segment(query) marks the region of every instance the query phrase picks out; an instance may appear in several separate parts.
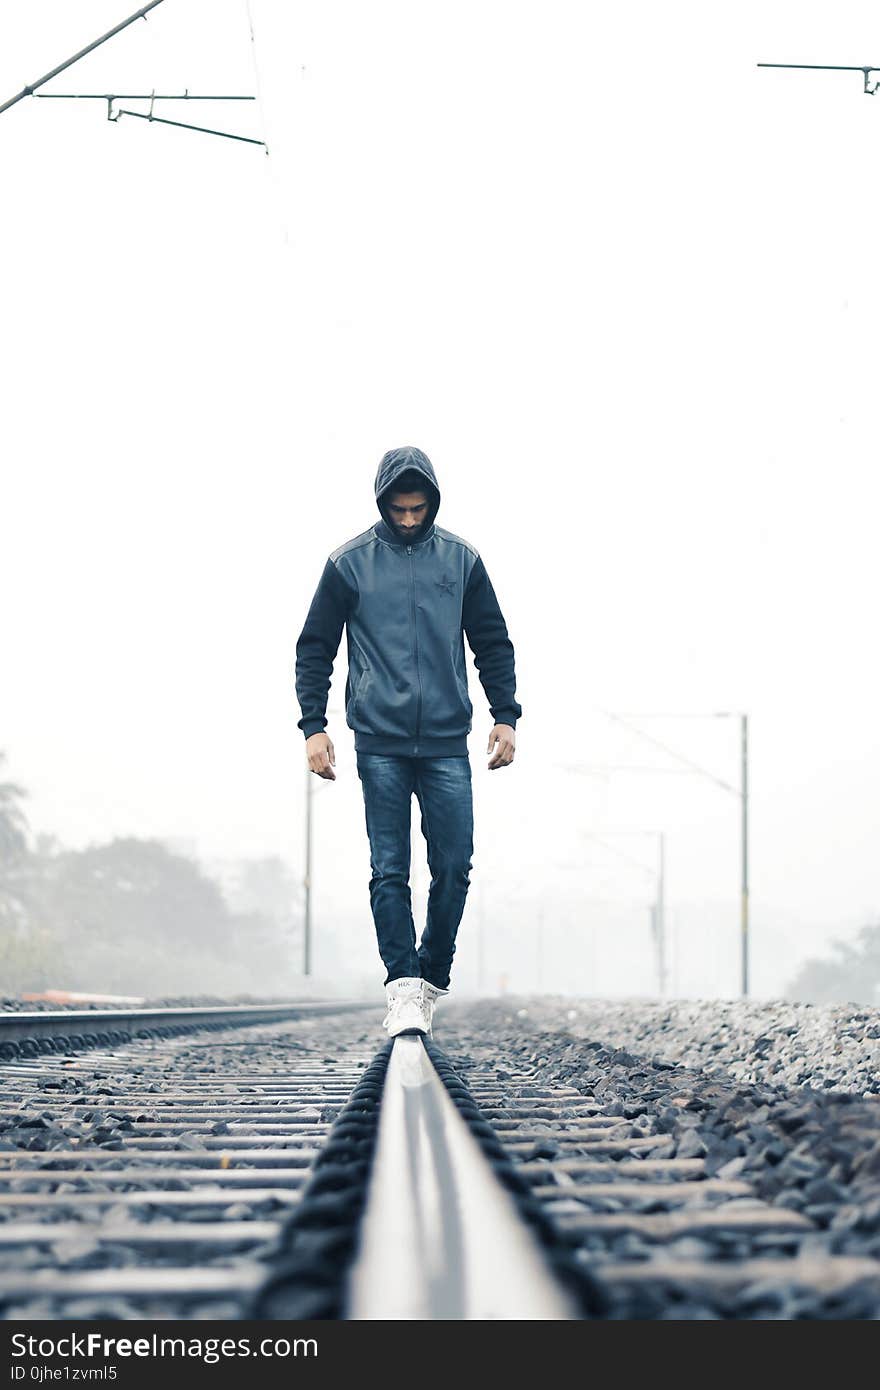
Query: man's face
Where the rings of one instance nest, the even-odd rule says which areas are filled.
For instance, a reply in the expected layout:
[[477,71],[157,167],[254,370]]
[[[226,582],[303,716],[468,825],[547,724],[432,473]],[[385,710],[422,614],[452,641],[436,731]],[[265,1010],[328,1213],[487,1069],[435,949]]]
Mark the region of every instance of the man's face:
[[428,497],[424,491],[406,492],[391,492],[388,508],[396,534],[404,540],[414,538],[423,526],[428,512]]

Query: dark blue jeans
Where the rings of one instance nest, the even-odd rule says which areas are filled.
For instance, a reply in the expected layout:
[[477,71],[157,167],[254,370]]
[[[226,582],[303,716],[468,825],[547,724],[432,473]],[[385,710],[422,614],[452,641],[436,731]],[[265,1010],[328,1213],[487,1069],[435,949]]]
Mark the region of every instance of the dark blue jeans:
[[[457,932],[465,904],[473,855],[473,814],[470,757],[416,757],[356,752],[357,767],[362,786],[371,856],[370,898],[379,951],[386,968],[386,984],[399,977],[423,977],[439,988],[448,988]],[[411,799],[414,791],[418,799],[431,876],[426,924],[417,949],[409,882],[411,855]]]

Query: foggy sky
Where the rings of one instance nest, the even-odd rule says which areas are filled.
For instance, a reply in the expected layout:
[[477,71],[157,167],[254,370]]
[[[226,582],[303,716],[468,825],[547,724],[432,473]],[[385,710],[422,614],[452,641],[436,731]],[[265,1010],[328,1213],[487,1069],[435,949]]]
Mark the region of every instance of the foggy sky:
[[[875,419],[880,292],[876,254],[880,99],[862,96],[860,74],[759,72],[756,61],[880,63],[874,6],[770,3],[740,7],[490,3],[289,5],[253,0],[254,52],[244,0],[168,0],[150,16],[60,77],[46,91],[260,91],[260,105],[212,111],[218,125],[269,140],[270,151],[127,119],[110,125],[100,104],[26,100],[0,118],[2,174],[3,665],[1,737],[13,776],[31,789],[31,823],[75,846],[122,833],[194,838],[206,856],[280,853],[301,869],[305,770],[293,684],[294,645],[327,554],[376,520],[372,477],[385,449],[413,442],[432,457],[443,497],[437,520],[481,552],[514,639],[521,718],[514,767],[487,775],[488,706],[471,668],[477,854],[458,960],[462,980],[477,981],[477,883],[482,894],[484,982],[526,988],[537,979],[541,903],[544,985],[602,991],[650,990],[649,878],[580,833],[625,828],[667,832],[669,919],[677,941],[676,988],[690,995],[737,991],[739,803],[701,777],[574,772],[570,766],[673,765],[601,713],[749,711],[752,728],[752,896],[755,992],[779,991],[803,957],[879,913],[876,550],[878,483]],[[376,961],[367,893],[369,858],[351,732],[332,716],[338,782],[316,786],[316,916]],[[126,0],[38,1],[0,15],[0,100],[21,88],[134,9]],[[650,719],[641,726],[730,783],[739,777],[734,720]],[[654,842],[620,836],[615,843],[650,866]],[[345,682],[344,639],[329,704],[339,709]],[[169,114],[208,125],[205,105]]]

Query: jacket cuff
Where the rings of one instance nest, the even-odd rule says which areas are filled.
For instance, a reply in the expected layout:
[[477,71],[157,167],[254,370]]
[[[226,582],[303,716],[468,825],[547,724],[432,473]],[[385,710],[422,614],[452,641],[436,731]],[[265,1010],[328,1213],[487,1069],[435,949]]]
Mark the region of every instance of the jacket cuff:
[[495,724],[504,724],[516,729],[517,716],[511,711],[500,710],[493,716]]
[[325,720],[314,719],[301,722],[301,726],[305,739],[307,739],[316,733],[323,732],[325,728]]

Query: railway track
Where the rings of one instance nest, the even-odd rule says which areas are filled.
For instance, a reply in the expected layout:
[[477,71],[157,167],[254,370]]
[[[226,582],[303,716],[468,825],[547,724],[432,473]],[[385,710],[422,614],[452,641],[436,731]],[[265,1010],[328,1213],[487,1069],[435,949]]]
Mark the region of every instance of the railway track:
[[[24,1014],[0,1016],[0,1266],[0,1308],[4,1317],[460,1319],[626,1317],[876,1317],[880,1312],[880,1240],[872,1242],[871,1184],[845,1201],[786,1202],[787,1191],[697,1143],[696,1124],[720,1099],[694,1075],[616,1050],[544,1038],[536,1048],[486,1026],[478,1006],[440,1018],[436,1042],[407,1037],[382,1045],[377,1010],[337,1004],[266,1010],[172,1011],[40,1015],[36,1036]],[[880,1134],[877,1107],[845,1106],[852,1153],[868,1152]],[[722,1086],[721,1103],[758,1114],[760,1097]],[[774,1172],[803,1150],[795,1127],[788,1150],[772,1154]]]

